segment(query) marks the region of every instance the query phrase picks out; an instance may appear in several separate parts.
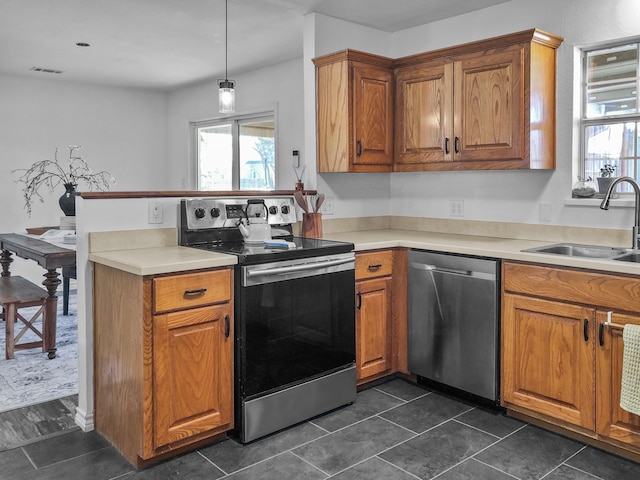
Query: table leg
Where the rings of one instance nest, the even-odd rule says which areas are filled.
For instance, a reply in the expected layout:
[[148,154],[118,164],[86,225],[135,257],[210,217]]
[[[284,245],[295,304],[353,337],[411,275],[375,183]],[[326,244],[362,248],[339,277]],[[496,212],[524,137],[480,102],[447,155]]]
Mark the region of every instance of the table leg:
[[45,275],[45,279],[43,283],[48,292],[48,296],[45,301],[44,322],[43,330],[44,342],[44,347],[48,354],[49,359],[55,358],[56,354],[56,336],[57,314],[57,300],[58,298],[56,294],[58,285],[61,283],[58,272],[54,269],[49,269]]
[[7,277],[11,275],[9,270],[11,262],[13,262],[12,253],[7,250],[2,250],[2,252],[0,255],[0,264],[2,267],[2,272],[0,275],[2,277]]

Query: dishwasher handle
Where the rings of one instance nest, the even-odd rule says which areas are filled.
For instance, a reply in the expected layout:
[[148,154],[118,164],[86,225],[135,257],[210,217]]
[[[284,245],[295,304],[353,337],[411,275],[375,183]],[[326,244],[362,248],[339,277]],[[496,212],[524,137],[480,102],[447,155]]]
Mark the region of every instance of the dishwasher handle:
[[418,263],[414,262],[409,262],[409,268],[412,268],[416,270],[421,270],[427,272],[436,272],[444,274],[449,274],[475,278],[480,279],[495,281],[496,275],[492,273],[481,272],[470,270],[465,270],[446,268],[439,267],[431,264]]
[[461,270],[444,268],[438,267],[434,265],[417,263],[413,262],[410,262],[409,265],[410,268],[427,271],[436,271],[444,273],[458,274],[460,275],[471,276],[474,272],[467,270]]

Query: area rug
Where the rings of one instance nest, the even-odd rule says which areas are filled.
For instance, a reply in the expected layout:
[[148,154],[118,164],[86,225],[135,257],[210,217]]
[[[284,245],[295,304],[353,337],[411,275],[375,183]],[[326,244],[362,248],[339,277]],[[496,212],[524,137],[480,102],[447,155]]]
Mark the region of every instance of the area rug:
[[[62,295],[59,296],[58,307],[56,342],[57,349],[56,358],[49,360],[46,353],[40,348],[16,351],[13,359],[5,360],[5,326],[4,321],[0,320],[0,386],[0,412],[57,399],[78,393],[77,327],[77,317],[76,294],[71,294],[70,298],[68,315],[62,315]],[[39,340],[34,333],[30,332],[20,340],[29,341]],[[38,329],[41,330],[41,320],[37,320]],[[28,313],[29,309],[24,309],[20,311]]]

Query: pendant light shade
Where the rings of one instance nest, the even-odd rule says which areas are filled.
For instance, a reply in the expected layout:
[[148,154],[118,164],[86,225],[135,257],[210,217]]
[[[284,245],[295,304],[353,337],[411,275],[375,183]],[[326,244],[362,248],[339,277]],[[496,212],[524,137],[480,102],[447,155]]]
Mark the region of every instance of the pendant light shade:
[[219,113],[233,113],[235,110],[235,82],[226,79],[224,80],[219,80]]
[[231,80],[228,80],[228,26],[228,0],[225,0],[225,80],[218,80],[219,90],[219,113],[231,113],[235,112],[235,81]]

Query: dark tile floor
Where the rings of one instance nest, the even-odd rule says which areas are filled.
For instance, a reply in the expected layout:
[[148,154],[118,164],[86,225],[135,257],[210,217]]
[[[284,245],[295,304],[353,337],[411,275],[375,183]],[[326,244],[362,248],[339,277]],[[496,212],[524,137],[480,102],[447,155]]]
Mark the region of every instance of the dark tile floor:
[[75,431],[0,453],[0,479],[55,479],[128,480],[163,479],[274,479],[401,480],[429,479],[454,480],[526,480],[533,479],[558,480],[628,480],[640,478],[640,465],[524,423],[421,388],[398,378],[359,393],[355,404],[314,419],[246,446],[227,440],[137,472],[98,433]]

